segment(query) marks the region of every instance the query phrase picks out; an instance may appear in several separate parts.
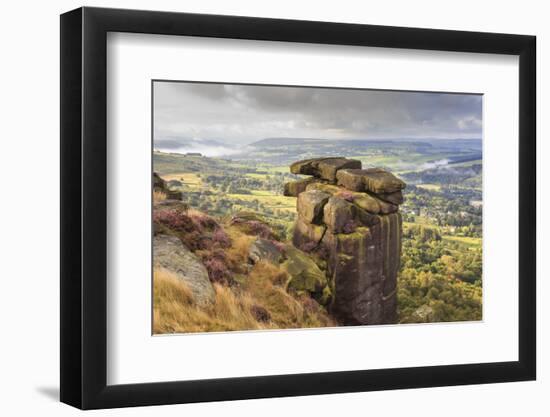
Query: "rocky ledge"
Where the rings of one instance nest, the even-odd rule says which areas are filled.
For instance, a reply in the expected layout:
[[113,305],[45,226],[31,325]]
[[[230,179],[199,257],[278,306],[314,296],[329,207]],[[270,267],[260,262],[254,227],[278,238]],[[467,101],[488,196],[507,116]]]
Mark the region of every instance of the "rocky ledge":
[[332,314],[344,325],[396,323],[396,294],[397,274],[400,263],[402,228],[402,220],[398,209],[403,200],[402,190],[407,185],[394,175],[380,168],[362,169],[361,161],[339,157],[303,160],[293,163],[290,168],[291,173],[310,176],[285,185],[285,195],[297,197],[297,217],[293,237],[294,247],[322,249],[326,255],[327,271],[333,297],[329,307]]

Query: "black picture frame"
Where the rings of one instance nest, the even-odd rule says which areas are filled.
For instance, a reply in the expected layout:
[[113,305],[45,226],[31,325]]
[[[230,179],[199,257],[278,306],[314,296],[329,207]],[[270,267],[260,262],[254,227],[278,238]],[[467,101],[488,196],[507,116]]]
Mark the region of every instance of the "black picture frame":
[[[61,401],[82,409],[89,409],[337,393],[532,380],[536,378],[536,164],[536,38],[532,36],[273,19],[84,7],[61,15],[61,307]],[[519,361],[506,362],[264,376],[107,386],[107,288],[106,261],[107,226],[106,51],[107,32],[120,32],[328,44],[517,55],[519,59],[519,298]]]

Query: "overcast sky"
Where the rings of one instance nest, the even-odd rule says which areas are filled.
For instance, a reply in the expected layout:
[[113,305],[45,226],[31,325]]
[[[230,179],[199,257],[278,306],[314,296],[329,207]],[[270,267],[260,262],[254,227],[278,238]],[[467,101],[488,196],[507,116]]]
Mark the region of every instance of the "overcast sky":
[[482,96],[476,95],[312,88],[173,82],[154,82],[154,131],[155,147],[166,148],[177,148],[177,142],[191,139],[202,140],[214,140],[229,144],[245,144],[265,138],[282,137],[332,139],[420,138],[481,138],[482,118]]

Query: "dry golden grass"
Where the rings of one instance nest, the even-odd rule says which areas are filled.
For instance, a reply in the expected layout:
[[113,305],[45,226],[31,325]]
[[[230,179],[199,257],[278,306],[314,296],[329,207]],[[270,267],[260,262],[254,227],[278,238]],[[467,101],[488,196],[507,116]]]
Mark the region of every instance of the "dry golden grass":
[[153,202],[158,202],[166,200],[166,195],[164,192],[156,190],[154,190],[153,193]]
[[251,313],[251,309],[254,303],[248,296],[235,294],[229,288],[214,284],[215,294],[215,301],[210,305],[200,306],[195,303],[191,292],[187,286],[168,271],[160,269],[154,271],[154,305],[153,330],[154,334],[223,331],[253,329],[259,329],[265,326],[257,322]]
[[231,246],[224,251],[231,273],[242,277],[241,284],[235,287],[231,287],[215,284],[215,301],[209,305],[197,305],[189,288],[173,274],[163,269],[155,269],[154,274],[153,330],[155,334],[245,330],[328,327],[337,325],[328,315],[325,309],[307,295],[291,295],[285,289],[289,276],[278,267],[268,262],[259,262],[250,269],[247,265],[249,249],[255,237],[244,234],[235,227],[226,227],[225,230],[231,240]]
[[263,307],[269,312],[271,319],[272,327],[281,329],[288,328],[297,328],[320,327],[334,326],[335,322],[331,319],[323,308],[307,295],[303,295],[296,297],[288,293],[285,289],[288,278],[287,274],[276,266],[268,262],[262,261],[255,265],[250,273],[245,285],[247,291],[255,302]]
[[[307,296],[296,298],[286,292],[283,286],[279,286],[283,272],[271,264],[261,262],[254,267],[244,288],[240,290],[215,284],[215,301],[209,305],[197,305],[189,288],[168,271],[161,269],[154,270],[154,302],[153,333],[158,334],[270,329],[321,327],[334,326],[334,322],[320,306]],[[268,313],[267,319],[261,320],[253,314],[254,308],[260,308]]]
[[255,237],[244,234],[235,227],[230,227],[225,229],[226,232],[231,240],[231,246],[226,250],[225,254],[230,267],[234,271],[240,273],[245,273],[245,267],[247,263],[249,250],[251,243],[254,241]]

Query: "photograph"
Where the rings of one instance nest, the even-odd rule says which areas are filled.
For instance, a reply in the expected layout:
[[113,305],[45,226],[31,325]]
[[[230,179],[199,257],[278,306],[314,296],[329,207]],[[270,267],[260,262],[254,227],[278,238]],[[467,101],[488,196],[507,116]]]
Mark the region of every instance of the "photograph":
[[240,84],[178,80],[152,80],[152,171],[153,335],[167,334],[451,322],[482,321],[483,157],[483,95],[472,93],[359,89],[327,87]]

